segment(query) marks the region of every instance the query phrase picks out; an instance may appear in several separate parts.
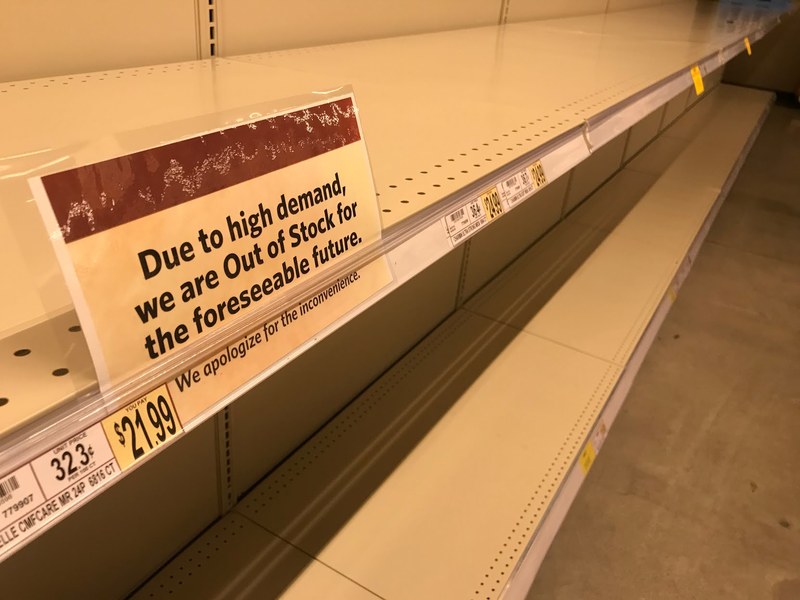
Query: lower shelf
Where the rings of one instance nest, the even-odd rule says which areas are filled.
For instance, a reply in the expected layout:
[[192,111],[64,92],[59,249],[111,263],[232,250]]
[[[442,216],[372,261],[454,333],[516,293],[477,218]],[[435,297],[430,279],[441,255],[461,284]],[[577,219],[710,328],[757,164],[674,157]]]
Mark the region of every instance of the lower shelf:
[[247,495],[231,512],[179,555],[137,593],[142,598],[217,596],[307,598],[507,598],[523,596],[598,450],[723,198],[767,111],[771,94],[722,86],[649,146],[556,228],[455,313]]

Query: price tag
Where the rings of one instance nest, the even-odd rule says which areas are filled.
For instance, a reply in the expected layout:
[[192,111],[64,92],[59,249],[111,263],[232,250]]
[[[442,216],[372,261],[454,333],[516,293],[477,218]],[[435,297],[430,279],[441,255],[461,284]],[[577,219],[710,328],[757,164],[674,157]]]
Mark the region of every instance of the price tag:
[[605,423],[602,420],[598,425],[593,433],[591,440],[590,440],[594,447],[595,453],[599,453],[604,442],[607,436],[608,429]]
[[535,161],[529,168],[532,181],[534,185],[537,189],[542,187],[547,184],[547,180],[545,174],[541,161]]
[[473,234],[488,222],[483,204],[480,198],[476,198],[447,215],[442,221],[450,241],[454,246]]
[[122,471],[127,469],[142,458],[170,440],[183,431],[166,384],[116,412],[102,421],[102,427]]
[[522,200],[530,194],[534,189],[529,169],[526,168],[513,175],[500,183],[498,187],[505,210],[510,210],[514,205]]
[[100,423],[68,439],[14,472],[0,480],[0,557],[4,554],[57,519],[67,511],[78,505],[119,475],[121,471],[107,441]]
[[591,441],[589,441],[584,448],[579,458],[579,462],[583,471],[584,475],[588,474],[588,473],[594,461],[596,456],[596,452],[593,445]]
[[481,194],[480,199],[483,205],[485,213],[489,222],[503,214],[503,209],[499,193],[496,186]]
[[691,70],[691,76],[694,84],[696,95],[701,95],[704,91],[704,85],[701,72],[699,66],[695,65]]
[[744,40],[744,44],[748,55],[752,55],[752,51],[751,44],[749,38],[750,37],[745,37]]
[[673,305],[677,298],[677,294],[676,290],[672,287],[670,287],[668,291],[668,295],[671,302]]
[[51,498],[72,487],[71,494],[77,498],[94,486],[79,481],[97,471],[101,473],[91,479],[104,480],[106,475],[112,475],[116,470],[105,473],[105,465],[114,461],[114,456],[100,425],[97,424],[60,444],[30,463],[46,497]]
[[453,246],[463,241],[476,232],[490,221],[502,215],[504,211],[498,187],[494,186],[478,197],[463,205],[442,219],[442,223]]

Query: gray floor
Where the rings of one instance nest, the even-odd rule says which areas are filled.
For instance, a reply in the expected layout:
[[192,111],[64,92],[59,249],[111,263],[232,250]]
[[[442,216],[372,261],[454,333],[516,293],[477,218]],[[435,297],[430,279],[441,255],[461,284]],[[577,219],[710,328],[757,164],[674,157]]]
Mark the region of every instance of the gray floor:
[[639,375],[606,442],[537,576],[528,600],[563,599],[800,599],[800,109],[774,107]]

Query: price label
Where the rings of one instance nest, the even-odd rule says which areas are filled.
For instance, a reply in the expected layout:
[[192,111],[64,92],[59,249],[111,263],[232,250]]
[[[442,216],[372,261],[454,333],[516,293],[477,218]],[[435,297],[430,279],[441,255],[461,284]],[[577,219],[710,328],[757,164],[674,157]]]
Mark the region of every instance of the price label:
[[114,455],[123,471],[183,431],[166,384],[116,412],[102,421],[102,426]]
[[454,246],[464,240],[477,231],[487,223],[487,217],[480,199],[476,198],[452,212],[443,218],[442,222],[451,243]]
[[749,38],[750,37],[745,37],[744,40],[744,44],[748,55],[752,55],[752,51],[751,44]]
[[496,186],[481,194],[480,199],[483,205],[485,213],[489,222],[503,214],[503,209],[499,193]]
[[608,430],[606,425],[602,420],[596,428],[590,440],[594,447],[595,453],[599,453],[604,442],[606,438]]
[[517,203],[529,195],[534,189],[529,169],[526,168],[513,175],[500,183],[498,187],[501,197],[503,201],[505,210],[510,210]]
[[596,452],[593,445],[591,441],[589,441],[584,448],[579,458],[579,462],[585,476],[589,471],[594,461],[596,456]]
[[690,71],[692,79],[694,84],[696,95],[701,95],[704,91],[704,85],[701,72],[699,66],[695,65]]
[[80,496],[89,487],[76,485],[81,480],[98,469],[104,472],[102,467],[115,459],[100,425],[97,424],[63,442],[46,453],[33,460],[31,464],[46,497],[51,498],[72,486],[76,486],[75,493]]
[[33,460],[28,464],[0,480],[0,556],[44,528],[81,503],[121,473],[102,428],[99,423],[64,441]]
[[541,161],[535,161],[529,168],[530,173],[532,182],[537,189],[542,187],[547,184],[547,180],[545,174]]

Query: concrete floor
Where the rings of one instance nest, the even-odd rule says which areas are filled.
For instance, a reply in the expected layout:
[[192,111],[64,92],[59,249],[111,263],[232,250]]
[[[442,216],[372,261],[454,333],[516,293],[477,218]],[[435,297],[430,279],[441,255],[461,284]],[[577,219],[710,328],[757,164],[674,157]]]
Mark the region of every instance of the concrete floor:
[[768,119],[651,350],[605,444],[539,572],[528,599],[745,599],[800,600],[800,110],[776,105]]

